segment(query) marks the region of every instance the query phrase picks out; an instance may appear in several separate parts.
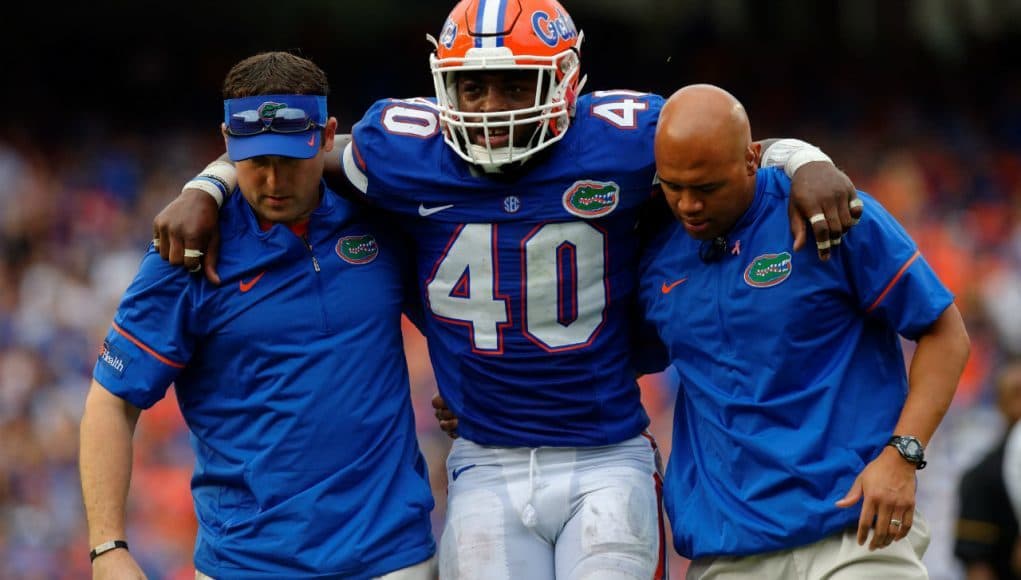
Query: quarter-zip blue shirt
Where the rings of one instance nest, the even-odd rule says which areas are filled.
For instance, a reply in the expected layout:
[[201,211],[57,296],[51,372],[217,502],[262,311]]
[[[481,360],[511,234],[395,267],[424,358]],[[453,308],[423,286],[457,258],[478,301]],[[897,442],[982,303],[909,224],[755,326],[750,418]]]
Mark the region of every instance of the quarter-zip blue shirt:
[[195,552],[196,568],[215,578],[370,578],[426,560],[435,552],[429,515],[433,505],[426,466],[417,444],[401,335],[403,248],[356,213],[352,205],[324,187],[321,204],[313,213],[303,239],[279,223],[264,232],[242,194],[229,196],[221,212],[220,287],[163,261],[151,247],[143,259],[139,274],[125,293],[93,373],[99,384],[138,407],[146,409],[163,397],[169,385],[175,382],[180,409],[190,430],[196,461],[192,490],[199,526]]
[[640,297],[644,312],[667,348],[681,380],[673,431],[673,448],[666,475],[666,504],[679,554],[688,557],[753,554],[808,544],[857,523],[861,508],[839,509],[833,504],[845,494],[865,465],[876,457],[890,437],[907,395],[907,377],[898,334],[915,341],[954,300],[897,221],[867,194],[859,193],[865,207],[861,222],[847,234],[828,262],[821,262],[812,251],[793,252],[788,216],[789,180],[779,169],[760,169],[753,203],[726,237],[726,251],[718,261],[704,263],[699,256],[700,242],[690,237],[679,223],[671,226],[648,249],[641,268]]

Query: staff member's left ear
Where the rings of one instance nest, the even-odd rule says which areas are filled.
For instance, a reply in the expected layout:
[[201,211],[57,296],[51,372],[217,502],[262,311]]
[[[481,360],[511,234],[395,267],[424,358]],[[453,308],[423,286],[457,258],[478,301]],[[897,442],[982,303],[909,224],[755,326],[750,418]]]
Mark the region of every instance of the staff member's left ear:
[[757,142],[752,142],[746,150],[745,157],[746,169],[749,176],[754,174],[758,169],[761,150],[761,144]]

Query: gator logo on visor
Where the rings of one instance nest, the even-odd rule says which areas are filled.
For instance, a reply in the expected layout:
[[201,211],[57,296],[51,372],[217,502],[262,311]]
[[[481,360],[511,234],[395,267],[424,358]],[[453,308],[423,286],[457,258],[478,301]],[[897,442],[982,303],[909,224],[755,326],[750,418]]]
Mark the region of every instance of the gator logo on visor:
[[271,121],[276,115],[277,111],[288,108],[287,104],[269,101],[261,104],[258,108],[259,117],[264,121]]
[[336,245],[335,250],[339,257],[345,261],[352,264],[365,264],[371,262],[378,256],[379,250],[378,244],[372,235],[367,234],[358,236],[348,236],[340,238]]
[[577,181],[563,195],[563,206],[569,213],[582,218],[596,218],[612,212],[618,206],[620,188],[615,182]]
[[744,272],[744,281],[750,286],[756,288],[765,288],[775,286],[788,279],[792,271],[792,256],[788,251],[777,254],[764,254],[757,257],[748,265]]

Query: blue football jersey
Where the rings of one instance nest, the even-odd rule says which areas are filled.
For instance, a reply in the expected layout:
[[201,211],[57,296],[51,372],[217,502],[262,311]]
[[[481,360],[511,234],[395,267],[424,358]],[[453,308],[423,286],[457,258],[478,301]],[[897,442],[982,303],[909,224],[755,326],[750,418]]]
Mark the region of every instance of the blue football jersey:
[[199,525],[195,554],[196,568],[215,578],[373,577],[423,561],[436,551],[429,518],[433,504],[426,465],[418,449],[399,319],[404,299],[401,245],[353,213],[352,204],[328,190],[310,220],[304,240],[280,224],[264,232],[241,194],[228,198],[221,213],[222,256],[218,266],[222,281],[219,287],[166,262],[150,246],[136,278],[125,293],[93,375],[106,389],[141,408],[152,406],[174,381],[180,408],[190,431],[196,458],[192,489]]
[[872,197],[860,192],[865,214],[825,263],[812,250],[793,251],[788,215],[789,179],[778,169],[761,169],[753,204],[726,236],[727,250],[718,260],[704,263],[699,254],[701,242],[690,237],[679,223],[668,229],[645,253],[641,274],[641,300],[645,313],[667,347],[682,384],[675,411],[672,452],[666,472],[665,502],[678,552],[687,558],[760,553],[808,544],[856,523],[861,505],[842,510],[833,504],[847,492],[862,469],[879,454],[891,435],[907,395],[907,378],[898,334],[916,340],[954,300],[902,228]]
[[342,160],[347,177],[375,205],[394,214],[415,241],[419,285],[426,310],[424,331],[441,394],[459,418],[459,434],[479,444],[510,446],[593,446],[615,443],[639,434],[649,423],[640,401],[630,354],[637,276],[638,241],[634,231],[639,208],[649,199],[655,171],[652,147],[654,130],[662,102],[658,96],[628,91],[605,91],[580,97],[573,122],[561,142],[530,160],[516,177],[486,176],[459,158],[444,141],[440,124],[429,100],[379,100],[355,126]]

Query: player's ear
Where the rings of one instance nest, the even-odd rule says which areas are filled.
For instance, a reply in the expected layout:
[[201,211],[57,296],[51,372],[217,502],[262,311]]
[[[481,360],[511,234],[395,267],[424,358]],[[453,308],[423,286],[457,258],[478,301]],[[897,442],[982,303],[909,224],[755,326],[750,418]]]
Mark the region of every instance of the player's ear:
[[221,133],[224,139],[225,147],[227,146],[228,135],[227,131],[227,127],[225,123],[221,122]]
[[745,157],[746,170],[748,175],[753,175],[757,171],[761,152],[761,143],[752,141],[746,150]]
[[336,118],[331,116],[327,121],[323,127],[322,142],[322,147],[326,152],[330,152],[333,150],[336,133],[338,125],[338,122]]

